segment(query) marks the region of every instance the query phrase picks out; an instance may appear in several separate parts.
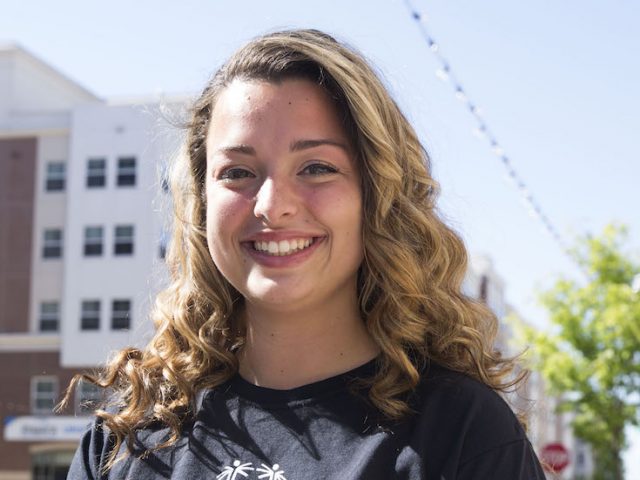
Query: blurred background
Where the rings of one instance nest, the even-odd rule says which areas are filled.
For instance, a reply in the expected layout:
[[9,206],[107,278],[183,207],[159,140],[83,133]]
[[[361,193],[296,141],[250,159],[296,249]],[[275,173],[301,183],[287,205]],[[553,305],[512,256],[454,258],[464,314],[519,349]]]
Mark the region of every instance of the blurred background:
[[[102,364],[111,350],[147,339],[151,327],[144,318],[154,295],[165,279],[162,262],[168,236],[162,212],[169,203],[163,173],[183,134],[175,122],[220,63],[249,38],[278,29],[300,27],[321,29],[354,46],[374,64],[426,146],[442,191],[439,210],[464,239],[472,258],[464,291],[490,304],[500,319],[516,316],[539,331],[553,330],[550,311],[538,303],[539,292],[552,288],[559,276],[584,284],[586,274],[566,252],[580,236],[600,234],[611,223],[628,226],[627,249],[637,255],[640,236],[638,133],[640,129],[640,32],[640,4],[628,0],[539,2],[412,0],[326,1],[217,1],[213,0],[110,2],[20,0],[2,2],[0,18],[0,360],[0,479],[63,478],[97,392],[87,385],[81,387],[72,410],[53,416],[51,410],[74,372]],[[559,461],[559,478],[592,478],[596,459],[588,444],[573,435],[571,413],[553,413],[562,396],[547,389],[542,375],[534,376],[528,394],[537,401],[532,408],[532,440],[540,454]],[[640,479],[640,435],[637,428],[626,428],[631,447],[623,454],[627,479]],[[509,350],[513,329],[504,322],[498,341]]]

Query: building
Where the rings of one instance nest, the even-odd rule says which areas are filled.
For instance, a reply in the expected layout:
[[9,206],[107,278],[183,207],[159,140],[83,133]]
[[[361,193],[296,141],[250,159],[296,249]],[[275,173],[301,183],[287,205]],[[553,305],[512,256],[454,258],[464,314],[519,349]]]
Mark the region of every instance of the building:
[[74,406],[55,416],[52,410],[74,374],[103,363],[109,351],[128,345],[140,343],[152,329],[147,319],[155,279],[162,278],[163,226],[157,203],[163,201],[161,172],[168,152],[173,152],[180,137],[176,129],[159,129],[157,101],[105,102],[17,45],[0,46],[0,378],[0,480],[64,478],[79,436],[88,423],[84,403],[96,398],[97,392],[87,384],[79,387]]

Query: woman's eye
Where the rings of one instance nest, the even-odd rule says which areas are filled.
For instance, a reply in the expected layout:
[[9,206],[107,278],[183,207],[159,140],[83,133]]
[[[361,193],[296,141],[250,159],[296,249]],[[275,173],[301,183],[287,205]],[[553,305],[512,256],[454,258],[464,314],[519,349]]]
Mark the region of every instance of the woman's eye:
[[254,176],[252,172],[243,168],[239,168],[230,168],[225,170],[220,174],[218,178],[224,180],[236,180],[253,177]]
[[302,173],[308,175],[320,175],[336,173],[339,171],[332,166],[320,163],[315,163],[307,166],[302,170]]

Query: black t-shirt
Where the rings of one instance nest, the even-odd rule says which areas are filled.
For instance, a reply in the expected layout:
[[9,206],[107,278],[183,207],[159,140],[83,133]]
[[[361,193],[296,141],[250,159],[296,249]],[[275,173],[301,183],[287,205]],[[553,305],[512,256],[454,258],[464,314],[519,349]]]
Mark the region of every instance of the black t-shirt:
[[182,438],[172,446],[141,457],[139,453],[167,439],[169,430],[160,426],[147,428],[136,433],[136,446],[140,452],[120,461],[105,476],[100,473],[113,444],[98,420],[86,433],[72,463],[68,479],[129,478],[140,480],[166,478],[187,479],[248,480],[356,479],[373,480],[405,479],[444,480],[487,479],[496,480],[528,480],[546,478],[523,430],[508,405],[490,388],[464,375],[433,365],[426,372],[411,401],[416,413],[395,424],[383,421],[362,395],[355,394],[349,387],[353,379],[367,377],[375,372],[373,361],[344,374],[287,391],[255,386],[237,376],[225,384],[200,394],[194,421],[184,427]]

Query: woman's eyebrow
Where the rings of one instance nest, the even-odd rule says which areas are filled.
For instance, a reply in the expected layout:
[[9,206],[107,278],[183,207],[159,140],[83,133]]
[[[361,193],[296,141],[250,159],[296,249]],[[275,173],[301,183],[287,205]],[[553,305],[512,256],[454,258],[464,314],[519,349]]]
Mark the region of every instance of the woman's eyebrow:
[[238,153],[242,154],[255,156],[256,154],[255,149],[249,145],[243,144],[235,145],[224,146],[217,149],[216,152],[221,153]]
[[[326,145],[335,146],[349,153],[348,147],[343,143],[339,141],[330,139],[303,139],[294,141],[290,144],[289,151],[294,152],[304,150]],[[237,145],[230,145],[221,147],[216,150],[216,152],[225,154],[232,153],[237,153],[247,155],[256,156],[256,151],[252,146],[245,144],[239,144]]]
[[348,147],[343,143],[335,140],[329,139],[305,139],[292,142],[289,147],[291,152],[303,150],[325,145],[329,145],[341,148],[343,150],[348,153],[349,151]]

